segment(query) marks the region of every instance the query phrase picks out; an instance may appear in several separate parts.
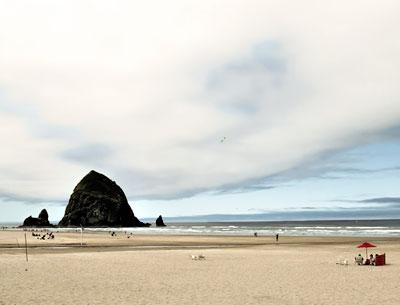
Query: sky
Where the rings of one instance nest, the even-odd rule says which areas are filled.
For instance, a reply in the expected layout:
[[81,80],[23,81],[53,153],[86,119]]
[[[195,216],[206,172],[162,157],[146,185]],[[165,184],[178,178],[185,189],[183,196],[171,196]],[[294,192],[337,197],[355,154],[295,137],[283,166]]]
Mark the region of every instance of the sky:
[[113,179],[123,188],[136,215],[142,217],[199,215],[210,214],[302,213],[306,211],[340,211],[344,213],[370,212],[369,217],[400,217],[399,169],[400,133],[400,25],[398,1],[277,1],[175,1],[128,1],[0,0],[0,222],[20,221],[46,207],[52,220],[60,219],[74,187],[85,174],[94,169]]

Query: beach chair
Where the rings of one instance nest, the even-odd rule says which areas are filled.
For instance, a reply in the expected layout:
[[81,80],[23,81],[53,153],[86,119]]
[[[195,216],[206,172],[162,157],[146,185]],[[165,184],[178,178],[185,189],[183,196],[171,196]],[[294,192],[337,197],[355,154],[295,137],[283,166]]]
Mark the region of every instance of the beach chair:
[[348,266],[349,264],[348,260],[347,259],[339,258],[336,263],[336,264],[340,265],[344,265]]
[[376,255],[375,262],[375,266],[381,266],[386,264],[385,253],[384,254],[378,255]]

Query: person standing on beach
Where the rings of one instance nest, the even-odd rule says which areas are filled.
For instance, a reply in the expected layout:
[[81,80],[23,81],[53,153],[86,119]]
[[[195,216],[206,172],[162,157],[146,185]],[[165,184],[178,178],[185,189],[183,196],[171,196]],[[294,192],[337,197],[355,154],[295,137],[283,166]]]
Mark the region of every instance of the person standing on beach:
[[279,235],[278,232],[275,236],[276,242],[279,242]]

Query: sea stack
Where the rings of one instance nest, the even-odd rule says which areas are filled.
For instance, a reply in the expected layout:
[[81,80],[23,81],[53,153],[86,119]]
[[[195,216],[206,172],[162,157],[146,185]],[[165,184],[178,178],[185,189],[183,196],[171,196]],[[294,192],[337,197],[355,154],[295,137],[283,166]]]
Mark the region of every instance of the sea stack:
[[162,216],[160,215],[156,220],[156,226],[159,227],[165,227],[166,225],[164,224]]
[[96,227],[145,227],[151,225],[142,222],[135,216],[122,189],[113,181],[104,175],[92,170],[77,184],[71,196],[64,215],[58,226],[66,227],[71,226]]
[[49,223],[48,216],[48,214],[45,208],[39,214],[38,218],[35,218],[31,216],[25,219],[22,226],[25,227],[49,227],[53,226]]

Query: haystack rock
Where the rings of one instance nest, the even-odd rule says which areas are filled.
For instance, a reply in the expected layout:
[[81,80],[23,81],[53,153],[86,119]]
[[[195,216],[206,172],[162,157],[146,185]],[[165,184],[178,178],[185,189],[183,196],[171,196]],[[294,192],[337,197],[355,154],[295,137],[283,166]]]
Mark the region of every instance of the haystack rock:
[[162,227],[166,226],[163,221],[161,214],[156,220],[156,226],[159,227],[161,226]]
[[48,227],[52,226],[49,222],[48,218],[48,214],[45,208],[39,214],[38,218],[35,218],[31,216],[25,219],[22,226],[25,227]]
[[122,189],[113,181],[104,175],[92,170],[81,180],[75,188],[71,196],[64,215],[58,226],[110,227],[145,227],[151,225],[142,222],[136,218],[132,210]]

